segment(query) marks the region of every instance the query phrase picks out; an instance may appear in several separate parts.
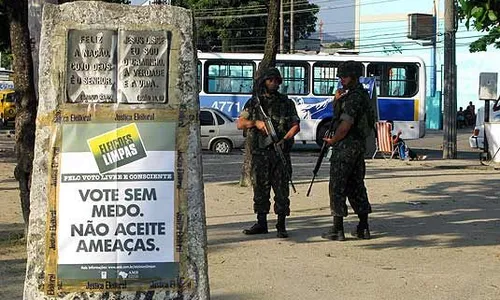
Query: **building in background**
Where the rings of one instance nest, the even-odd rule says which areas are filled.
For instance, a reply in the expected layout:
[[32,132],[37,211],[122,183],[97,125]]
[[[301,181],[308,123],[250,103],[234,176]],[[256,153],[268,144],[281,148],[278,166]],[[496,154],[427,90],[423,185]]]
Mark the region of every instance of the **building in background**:
[[[442,108],[441,93],[443,85],[444,39],[444,0],[422,0],[418,1],[398,0],[355,0],[355,45],[360,55],[388,55],[419,56],[426,62],[427,80],[427,127],[433,129],[441,128],[441,115]],[[476,107],[484,106],[482,102],[478,100],[479,80],[479,72],[498,72],[500,68],[500,50],[489,47],[487,52],[469,53],[469,44],[480,37],[482,33],[472,30],[468,32],[463,23],[458,23],[456,39],[457,87],[457,111],[460,106],[465,109],[471,100]],[[432,55],[433,47],[429,41],[416,41],[408,38],[408,14],[420,13],[427,14],[434,14],[434,4],[436,9],[439,20],[437,28],[435,65],[436,75],[435,97],[430,97],[433,90],[431,86],[434,67]]]

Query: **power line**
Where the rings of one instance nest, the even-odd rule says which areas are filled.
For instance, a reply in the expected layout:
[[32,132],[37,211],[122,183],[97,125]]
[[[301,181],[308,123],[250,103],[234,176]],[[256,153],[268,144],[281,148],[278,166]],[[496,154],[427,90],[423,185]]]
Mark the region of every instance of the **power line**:
[[[397,38],[403,38],[407,36],[407,33],[403,32],[396,32],[386,29],[391,29],[402,28],[399,26],[395,27],[385,27],[373,29],[367,33],[366,30],[362,30],[334,31],[324,32],[327,33],[344,33],[363,32],[370,36],[362,39],[363,41],[376,40],[382,40],[386,37]],[[246,40],[252,38],[257,38],[264,39],[266,35],[257,35],[259,36],[252,35],[254,36],[242,37],[234,37],[230,40]],[[469,36],[457,37],[457,39],[472,39],[480,37],[484,35],[475,35],[473,36]],[[396,41],[382,41],[379,43],[385,43],[394,42]],[[255,28],[249,28],[250,30]],[[237,31],[243,31],[242,29]],[[375,33],[381,33],[379,34],[373,34]],[[236,28],[232,30],[237,30]],[[415,43],[414,41],[410,43]],[[263,29],[266,27],[262,27]]]
[[[199,17],[195,17],[196,20],[215,20],[219,19],[236,18],[241,18],[256,17],[267,16],[267,13],[256,13],[252,14],[238,14],[234,15],[216,16]],[[402,1],[400,0],[382,0],[382,1],[353,5],[335,6],[323,8],[323,10],[337,9],[341,8],[354,7],[364,5],[369,5],[385,3],[398,1]],[[310,12],[318,10],[318,8],[313,8],[311,9],[294,10],[295,13]]]
[[[368,32],[372,33],[385,32],[389,32],[381,35],[392,35],[396,34],[401,35],[407,35],[403,32],[395,32],[390,29],[401,29],[401,26],[390,26],[388,27],[381,27],[368,30],[364,29],[354,30],[348,30],[326,31],[322,32],[328,34],[352,33]],[[223,30],[227,31],[240,31],[261,30],[265,30],[266,28],[264,25],[259,27],[246,27],[226,28]],[[350,22],[333,22],[329,24],[339,24],[350,23]],[[220,29],[215,28],[210,30],[205,30],[211,32],[209,31],[215,32]],[[371,35],[372,38],[375,35]]]
[[[221,8],[197,9],[192,10],[196,13],[210,13],[212,12],[219,13],[231,11],[235,11],[239,12],[247,10],[251,11],[252,10],[267,9],[267,6],[265,5],[256,4],[256,5],[241,6],[236,8],[229,8],[225,7]],[[331,0],[327,0],[319,1],[315,3],[310,3],[310,2],[306,0],[302,0],[301,2],[295,2],[294,7],[306,5],[316,5],[320,3],[327,3],[331,2]],[[288,2],[283,4],[284,8],[288,8],[290,7],[290,3]],[[344,2],[351,2],[353,1],[345,0],[341,0]],[[349,5],[352,6],[356,6],[354,5]]]
[[[394,46],[389,42],[385,42],[369,44],[359,45],[358,49],[360,49],[360,54],[373,53],[385,53],[393,51],[419,51],[428,50],[432,49],[432,46],[422,46],[412,41],[405,41],[403,42],[393,43],[397,45],[406,45],[406,48],[380,49],[378,48],[385,46]],[[264,44],[245,44],[243,45],[235,45],[229,46],[234,49],[264,47]],[[256,53],[261,53],[262,51],[261,49],[255,50],[249,50],[245,52]],[[469,43],[462,43],[457,45],[458,46],[462,47],[470,45]],[[439,42],[440,45],[436,48],[441,49],[445,49],[441,42]],[[473,37],[462,37],[463,39],[468,38],[481,37],[481,34]],[[215,46],[215,48],[222,48],[222,46]],[[461,39],[460,37],[456,39]],[[413,46],[415,47],[408,47]]]

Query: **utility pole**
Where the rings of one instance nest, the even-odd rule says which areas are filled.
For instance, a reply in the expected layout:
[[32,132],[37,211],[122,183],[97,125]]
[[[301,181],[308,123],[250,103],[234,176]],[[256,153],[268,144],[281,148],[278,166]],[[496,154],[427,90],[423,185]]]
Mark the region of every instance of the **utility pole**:
[[293,54],[295,50],[294,47],[294,7],[294,0],[290,0],[290,53]]
[[284,52],[284,17],[283,4],[284,0],[281,0],[280,3],[280,53],[283,54]]
[[457,159],[457,142],[456,119],[457,108],[456,77],[455,35],[456,29],[456,6],[454,0],[445,0],[445,23],[444,46],[444,117],[443,126],[444,130],[443,147],[443,159]]

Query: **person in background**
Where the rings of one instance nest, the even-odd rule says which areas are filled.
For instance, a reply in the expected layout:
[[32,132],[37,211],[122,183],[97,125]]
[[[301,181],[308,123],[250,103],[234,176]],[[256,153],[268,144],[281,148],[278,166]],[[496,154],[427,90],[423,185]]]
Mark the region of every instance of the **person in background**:
[[475,107],[472,102],[471,100],[469,103],[469,104],[466,109],[465,114],[465,122],[466,126],[474,126],[475,124]]
[[391,120],[386,121],[391,124],[392,132],[392,140],[394,145],[398,147],[399,151],[398,154],[401,160],[424,160],[428,157],[425,155],[418,155],[411,149],[406,145],[405,141],[401,138],[402,132],[402,130],[400,130],[396,131],[394,127],[394,122]]
[[463,107],[460,107],[458,112],[457,113],[457,127],[460,128],[464,128],[465,126],[465,112],[463,111]]

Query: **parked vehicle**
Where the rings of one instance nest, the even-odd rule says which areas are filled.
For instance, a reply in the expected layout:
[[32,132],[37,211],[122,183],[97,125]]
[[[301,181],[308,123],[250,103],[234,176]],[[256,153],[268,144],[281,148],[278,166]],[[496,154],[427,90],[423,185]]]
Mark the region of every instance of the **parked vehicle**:
[[1,90],[0,93],[0,115],[1,125],[6,126],[9,121],[14,121],[16,116],[16,109],[15,105],[16,95],[14,90]]
[[217,109],[207,108],[200,108],[200,115],[201,139],[202,148],[211,150],[216,153],[225,154],[229,153],[234,149],[243,147],[245,140],[242,131],[237,129],[235,121],[233,119]]
[[[476,124],[473,131],[471,136],[469,138],[469,143],[470,147],[479,149],[483,150],[484,148],[484,106],[478,109],[476,117]],[[490,101],[490,122],[500,122],[500,110],[495,111],[495,101]]]

